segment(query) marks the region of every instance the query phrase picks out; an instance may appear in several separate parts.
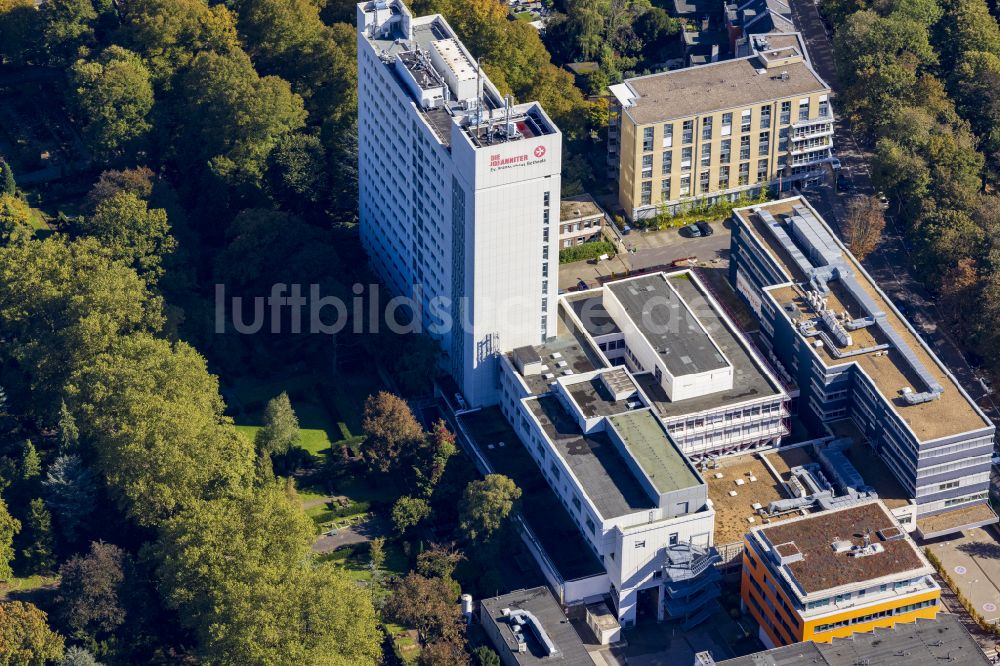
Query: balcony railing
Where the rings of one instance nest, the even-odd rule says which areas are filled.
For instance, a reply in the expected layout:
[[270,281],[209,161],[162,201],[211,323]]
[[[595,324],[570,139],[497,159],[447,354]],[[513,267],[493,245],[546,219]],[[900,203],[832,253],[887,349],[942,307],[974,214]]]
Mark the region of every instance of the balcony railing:
[[818,123],[832,123],[834,119],[832,112],[828,111],[827,112],[812,118],[803,118],[798,120],[792,125],[793,129],[817,124]]
[[792,155],[798,155],[813,151],[824,149],[829,149],[833,147],[833,143],[832,138],[826,137],[821,137],[826,140],[822,140],[816,143],[812,140],[800,144],[793,143],[792,151],[790,151]]

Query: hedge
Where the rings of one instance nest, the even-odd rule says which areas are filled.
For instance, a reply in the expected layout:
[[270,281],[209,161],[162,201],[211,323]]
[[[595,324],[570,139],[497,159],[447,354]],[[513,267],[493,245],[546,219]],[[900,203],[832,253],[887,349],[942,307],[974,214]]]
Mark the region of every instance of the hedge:
[[769,188],[763,188],[760,194],[756,197],[751,197],[741,194],[734,202],[727,199],[720,199],[714,203],[708,203],[707,201],[691,202],[682,211],[672,215],[664,211],[659,213],[653,218],[646,220],[637,220],[637,224],[647,229],[661,229],[685,226],[700,220],[718,220],[730,217],[734,208],[743,207],[767,202],[770,198]]
[[605,254],[613,257],[616,253],[616,249],[612,242],[605,240],[593,241],[559,250],[559,263],[564,264],[571,263],[588,259],[593,259]]

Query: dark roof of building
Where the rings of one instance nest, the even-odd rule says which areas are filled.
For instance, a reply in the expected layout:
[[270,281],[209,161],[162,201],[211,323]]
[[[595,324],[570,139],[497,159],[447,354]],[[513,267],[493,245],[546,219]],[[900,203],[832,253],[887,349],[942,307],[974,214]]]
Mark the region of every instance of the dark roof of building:
[[737,331],[724,321],[719,309],[710,303],[701,285],[683,273],[667,278],[687,304],[698,314],[699,319],[733,367],[733,385],[728,389],[672,403],[659,383],[650,373],[642,374],[636,378],[660,415],[669,420],[678,416],[778,395],[783,391],[768,374],[762,361],[755,359],[748,347],[749,343],[740,341]]
[[675,377],[707,372],[728,367],[729,363],[720,352],[717,346],[682,297],[671,287],[663,274],[653,274],[633,279],[610,283],[608,287],[621,304],[634,324],[661,358],[668,371]]
[[519,362],[524,365],[541,362],[541,357],[537,350],[530,346],[523,346],[514,349],[512,353],[515,359]]
[[[545,587],[518,590],[498,597],[485,598],[480,601],[480,619],[482,623],[492,625],[505,643],[494,647],[501,651],[505,650],[521,665],[560,663],[574,665],[590,663],[590,658],[576,630],[568,620],[551,592]],[[503,616],[503,609],[528,611],[535,617],[551,643],[557,650],[557,654],[549,655],[544,644],[534,629],[524,625],[521,632],[525,636],[526,652],[518,652],[516,639],[509,623]]]
[[602,293],[599,289],[586,292],[585,295],[573,295],[565,298],[586,330],[592,336],[599,336],[620,333],[620,328],[604,307]]
[[549,395],[527,401],[527,406],[538,420],[546,434],[579,482],[587,496],[604,519],[611,519],[638,511],[656,508],[656,504],[639,483],[614,445],[605,433],[601,432],[585,435],[581,432],[575,419],[566,412],[556,397]]
[[[882,540],[878,534],[880,530],[895,526],[896,522],[880,502],[868,502],[843,509],[827,511],[753,529],[750,536],[760,536],[771,548],[792,542],[803,557],[799,560],[788,563],[782,567],[806,595],[829,590],[854,583],[861,583],[908,572],[915,572],[928,566],[913,543],[907,538],[895,540]],[[858,557],[849,552],[836,552],[832,545],[836,541],[849,541],[854,546],[863,546],[866,530],[870,530],[871,542],[882,547],[881,553]]]
[[986,665],[991,663],[957,616],[940,612],[935,620],[920,619],[912,623],[900,623],[891,628],[878,629],[867,633],[856,633],[848,638],[836,638],[830,643],[799,643],[719,662],[717,666],[798,666],[807,664],[817,666],[856,666],[863,663],[882,666],[935,666],[945,663],[960,664],[964,666]]
[[621,390],[629,390],[629,396],[624,399],[616,400],[602,380],[601,375],[597,375],[587,380],[570,384],[566,386],[567,391],[583,415],[587,418],[605,417],[630,411],[629,399],[638,392],[638,388],[632,378],[619,369],[613,377],[622,377],[627,381],[621,382]]

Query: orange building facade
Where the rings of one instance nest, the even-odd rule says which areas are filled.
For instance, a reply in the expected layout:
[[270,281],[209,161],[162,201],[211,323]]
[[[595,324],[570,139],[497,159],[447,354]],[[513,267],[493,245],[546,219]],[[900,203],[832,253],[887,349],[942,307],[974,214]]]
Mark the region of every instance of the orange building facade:
[[880,502],[873,502],[842,509],[827,511],[754,529],[746,535],[741,586],[741,601],[760,626],[760,638],[767,645],[774,647],[807,640],[822,642],[922,618],[933,619],[939,610],[940,588],[932,578],[933,568]]

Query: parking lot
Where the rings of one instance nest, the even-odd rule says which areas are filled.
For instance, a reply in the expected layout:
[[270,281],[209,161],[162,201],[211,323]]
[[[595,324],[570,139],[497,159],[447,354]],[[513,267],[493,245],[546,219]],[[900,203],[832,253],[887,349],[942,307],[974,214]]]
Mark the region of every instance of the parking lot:
[[581,280],[591,287],[613,278],[626,276],[629,272],[650,270],[656,267],[668,268],[675,260],[695,258],[699,265],[723,266],[728,263],[730,241],[729,222],[712,222],[713,235],[694,238],[688,237],[677,229],[668,229],[644,232],[636,230],[624,236],[625,252],[609,260],[601,262],[584,261],[561,265],[559,273],[560,289],[567,290],[576,287]]

